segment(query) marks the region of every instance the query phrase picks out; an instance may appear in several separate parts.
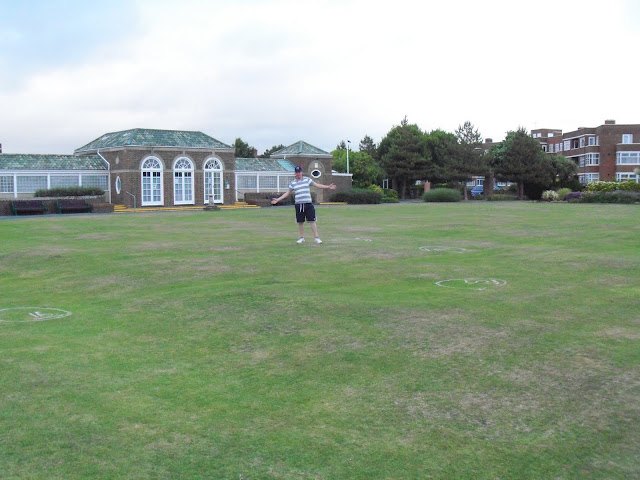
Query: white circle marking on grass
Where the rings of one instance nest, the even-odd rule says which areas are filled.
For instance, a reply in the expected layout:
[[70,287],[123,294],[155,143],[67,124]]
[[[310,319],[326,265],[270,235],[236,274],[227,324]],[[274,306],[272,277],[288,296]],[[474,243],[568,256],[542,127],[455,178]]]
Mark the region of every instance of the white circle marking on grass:
[[423,246],[418,249],[426,252],[440,252],[461,253],[465,253],[471,251],[465,248],[452,246]]
[[442,280],[434,283],[438,286],[450,288],[465,288],[471,290],[485,290],[488,288],[492,288],[501,287],[507,284],[506,280],[496,279],[486,279],[469,278],[465,279],[454,279]]
[[63,318],[71,315],[71,312],[56,308],[42,307],[14,307],[10,308],[0,309],[0,323],[17,323],[38,322]]
[[372,239],[362,238],[358,237],[354,240],[361,240],[367,242],[372,242]]

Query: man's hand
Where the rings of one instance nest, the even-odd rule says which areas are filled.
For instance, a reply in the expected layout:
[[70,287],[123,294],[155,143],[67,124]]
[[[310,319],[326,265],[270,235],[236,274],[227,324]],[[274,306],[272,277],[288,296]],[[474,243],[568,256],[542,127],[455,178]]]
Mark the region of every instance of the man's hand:
[[275,198],[272,198],[271,203],[272,205],[276,205],[278,202],[279,201]]
[[329,189],[334,190],[337,188],[335,184],[333,183],[329,185]]

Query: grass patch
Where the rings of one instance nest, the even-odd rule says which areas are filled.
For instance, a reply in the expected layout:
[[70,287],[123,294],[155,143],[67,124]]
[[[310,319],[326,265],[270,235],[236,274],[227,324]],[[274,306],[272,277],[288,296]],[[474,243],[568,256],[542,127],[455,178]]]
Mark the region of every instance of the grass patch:
[[[475,202],[450,204],[391,204],[317,208],[323,245],[296,245],[297,231],[290,208],[216,212],[187,212],[69,217],[9,218],[0,220],[0,309],[30,306],[70,311],[69,317],[37,322],[0,322],[0,462],[3,479],[164,478],[267,479],[375,479],[410,478],[597,479],[636,478],[640,469],[640,263],[638,210],[636,206],[508,202]],[[438,287],[438,280],[505,279],[507,285],[483,290]]]

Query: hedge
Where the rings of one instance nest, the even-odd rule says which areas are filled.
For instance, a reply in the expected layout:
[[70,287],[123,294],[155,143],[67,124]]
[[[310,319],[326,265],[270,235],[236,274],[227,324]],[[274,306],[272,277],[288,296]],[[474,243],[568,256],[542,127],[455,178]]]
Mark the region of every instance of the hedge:
[[379,204],[382,200],[382,193],[373,190],[354,188],[347,191],[335,193],[330,197],[330,201],[335,202],[345,202],[349,204]]
[[421,199],[426,202],[457,202],[461,200],[461,196],[460,192],[456,189],[442,188],[436,188],[424,193]]
[[37,190],[34,194],[35,197],[62,197],[85,196],[99,196],[104,195],[105,191],[98,187],[58,187],[54,188]]

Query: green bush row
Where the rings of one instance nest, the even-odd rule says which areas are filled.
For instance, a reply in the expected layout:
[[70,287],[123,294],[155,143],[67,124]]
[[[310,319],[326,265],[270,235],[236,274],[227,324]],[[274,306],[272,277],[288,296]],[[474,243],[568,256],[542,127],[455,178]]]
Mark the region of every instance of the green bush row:
[[441,188],[436,188],[424,193],[422,196],[422,200],[426,202],[456,202],[460,201],[462,197],[460,193],[457,189]]
[[104,195],[105,191],[103,189],[96,187],[57,187],[55,188],[37,190],[34,195],[36,197],[61,197],[84,196],[97,196]]
[[347,191],[335,193],[330,197],[330,201],[335,202],[345,202],[349,204],[378,204],[382,202],[382,194],[376,190],[367,189],[354,188]]
[[611,181],[613,182],[605,181],[601,181],[591,182],[587,184],[585,190],[588,192],[602,192],[625,191],[636,191],[640,192],[640,184],[632,180],[626,180],[628,181],[619,182]]
[[627,204],[640,203],[640,191],[627,191],[620,190],[616,191],[607,191],[583,192],[578,201],[581,203],[610,203]]

